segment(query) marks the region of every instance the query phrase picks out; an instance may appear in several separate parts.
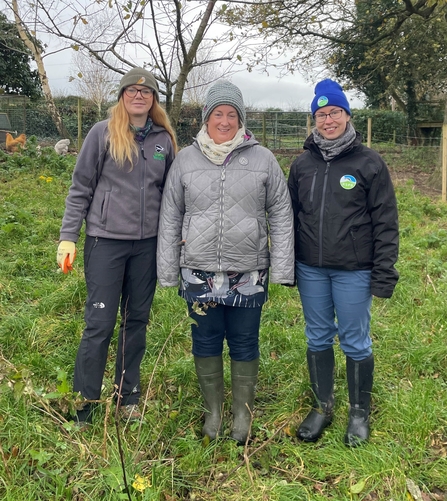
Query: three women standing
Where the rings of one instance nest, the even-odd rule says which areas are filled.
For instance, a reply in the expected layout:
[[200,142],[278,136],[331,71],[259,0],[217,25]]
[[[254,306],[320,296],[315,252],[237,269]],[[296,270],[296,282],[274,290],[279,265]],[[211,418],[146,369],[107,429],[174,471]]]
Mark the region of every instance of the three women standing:
[[337,334],[346,359],[346,366],[350,405],[349,420],[345,438],[346,445],[355,446],[368,439],[370,404],[373,381],[374,359],[371,346],[370,327],[372,296],[390,298],[399,277],[394,266],[398,257],[398,218],[396,198],[387,166],[378,153],[364,146],[350,121],[351,113],[348,101],[340,85],[329,79],[317,83],[311,107],[316,126],[305,142],[304,151],[292,164],[288,183],[292,200],[295,221],[296,277],[306,323],[307,359],[312,389],[315,397],[313,408],[298,429],[297,436],[304,441],[315,442],[332,419],[334,404],[334,339]]
[[[284,176],[272,152],[262,147],[245,127],[246,113],[240,89],[225,80],[210,87],[202,114],[203,126],[193,144],[181,151],[172,164],[161,201],[164,184],[176,150],[175,136],[158,101],[158,86],[152,74],[136,67],[121,79],[117,105],[112,110],[110,120],[96,124],[86,138],[74,171],[61,231],[57,259],[60,265],[73,262],[82,221],[86,218],[85,271],[88,293],[85,314],[86,326],[76,358],[74,389],[91,402],[99,398],[108,349],[120,304],[122,317],[115,376],[121,416],[126,419],[140,419],[138,404],[140,393],[139,370],[145,347],[145,333],[156,280],[155,256],[160,205],[161,211],[158,245],[158,278],[162,286],[177,286],[197,324],[192,326],[192,351],[206,412],[202,434],[214,438],[222,433],[224,387],[222,350],[225,338],[230,349],[233,404],[233,424],[230,436],[241,444],[249,438],[259,365],[259,332],[262,307],[268,296],[268,282],[288,284],[294,283],[293,216],[295,221],[296,277],[306,322],[307,360],[315,400],[313,408],[296,433],[301,440],[316,441],[331,421],[334,405],[334,339],[337,334],[346,357],[350,410],[345,443],[353,447],[369,438],[369,419],[374,363],[369,331],[372,296],[391,297],[399,276],[394,267],[398,254],[398,223],[396,199],[388,170],[380,155],[364,146],[350,121],[351,112],[345,95],[338,83],[325,79],[317,85],[311,107],[316,126],[305,144],[305,152],[293,162],[288,183],[294,214]],[[77,420],[82,423],[91,421],[91,404],[77,413]]]
[[[222,433],[223,406],[224,402],[223,344],[226,337],[231,363],[233,425],[230,437],[243,444],[249,436],[259,365],[259,331],[262,306],[267,299],[268,282],[290,284],[294,283],[293,232],[293,217],[285,177],[273,154],[259,144],[245,126],[246,116],[242,94],[236,86],[226,80],[213,85],[209,90],[202,113],[203,126],[193,144],[180,152],[172,165],[163,195],[158,246],[158,278],[162,286],[178,286],[180,277],[180,295],[187,301],[190,312],[198,324],[192,326],[192,348],[197,376],[204,399],[206,413],[202,434],[213,439]],[[194,304],[199,305],[206,315],[198,315],[194,309]]]

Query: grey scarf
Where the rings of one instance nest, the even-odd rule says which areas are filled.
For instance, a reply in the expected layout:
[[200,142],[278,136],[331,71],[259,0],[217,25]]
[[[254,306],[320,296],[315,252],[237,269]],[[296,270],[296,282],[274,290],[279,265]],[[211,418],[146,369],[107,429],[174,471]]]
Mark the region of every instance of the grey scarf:
[[347,126],[345,132],[339,137],[333,140],[325,139],[315,127],[312,131],[314,141],[320,150],[325,161],[328,161],[337,156],[352,145],[356,137],[356,132],[353,126],[350,122],[347,122]]

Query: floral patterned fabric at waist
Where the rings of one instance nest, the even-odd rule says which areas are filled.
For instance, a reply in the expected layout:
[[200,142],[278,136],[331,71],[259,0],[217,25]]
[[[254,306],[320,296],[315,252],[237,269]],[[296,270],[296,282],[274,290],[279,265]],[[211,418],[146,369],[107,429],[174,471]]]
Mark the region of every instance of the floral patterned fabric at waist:
[[219,304],[238,307],[258,307],[263,305],[268,298],[268,269],[253,271],[244,273],[232,272],[208,272],[200,270],[186,268],[182,268],[179,295],[185,299],[189,303],[197,302],[202,303],[213,301]]

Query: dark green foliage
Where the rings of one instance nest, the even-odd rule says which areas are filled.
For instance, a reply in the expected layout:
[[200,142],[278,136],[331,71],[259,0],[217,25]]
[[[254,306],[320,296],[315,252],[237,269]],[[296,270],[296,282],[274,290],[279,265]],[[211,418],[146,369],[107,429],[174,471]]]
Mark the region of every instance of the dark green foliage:
[[365,141],[367,137],[367,124],[368,118],[372,118],[372,141],[376,143],[381,142],[393,142],[407,144],[407,121],[404,112],[385,110],[374,110],[362,109],[360,110],[353,110],[352,119],[355,127],[362,135]]
[[333,43],[325,62],[337,78],[349,83],[351,87],[365,93],[367,105],[374,108],[390,108],[393,97],[397,107],[406,114],[410,137],[415,138],[418,134],[416,124],[421,114],[419,107],[430,101],[436,100],[443,91],[447,74],[447,23],[443,7],[434,5],[432,9],[427,9],[426,16],[413,16],[405,20],[398,29],[376,43],[371,44],[372,40],[378,39],[389,30],[393,16],[390,12],[396,11],[402,3],[391,0],[380,0],[373,2],[355,2],[354,25],[344,29]]
[[[18,94],[34,99],[41,97],[41,85],[37,70],[31,70],[30,64],[32,60],[32,56],[30,51],[25,45],[21,39],[14,23],[9,21],[5,15],[0,12],[0,89],[7,94]],[[36,40],[35,43],[40,43]]]
[[202,111],[200,106],[182,105],[179,119],[177,125],[176,131],[178,144],[183,147],[184,146],[190,145],[202,126]]

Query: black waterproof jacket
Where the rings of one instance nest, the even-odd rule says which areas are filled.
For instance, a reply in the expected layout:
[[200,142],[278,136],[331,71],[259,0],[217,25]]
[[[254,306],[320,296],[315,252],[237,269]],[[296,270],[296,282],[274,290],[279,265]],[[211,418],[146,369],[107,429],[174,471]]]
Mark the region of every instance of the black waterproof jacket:
[[294,214],[295,230],[295,256],[298,261],[310,266],[349,270],[364,270],[371,269],[371,293],[378,297],[390,297],[398,280],[398,273],[394,266],[398,257],[399,238],[397,205],[393,186],[387,166],[379,154],[361,143],[361,137],[357,132],[357,137],[352,146],[330,161],[325,161],[313,139],[313,135],[309,136],[304,145],[305,150],[292,164],[288,182]]

